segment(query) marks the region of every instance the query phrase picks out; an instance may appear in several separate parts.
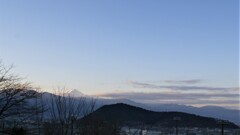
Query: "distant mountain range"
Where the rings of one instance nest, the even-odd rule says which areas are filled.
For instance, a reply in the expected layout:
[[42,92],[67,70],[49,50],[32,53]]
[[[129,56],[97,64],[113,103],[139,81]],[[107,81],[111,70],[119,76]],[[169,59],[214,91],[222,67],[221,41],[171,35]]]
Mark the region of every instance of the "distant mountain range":
[[[175,112],[181,112],[193,114],[207,117],[211,117],[220,119],[227,120],[233,122],[238,125],[240,125],[240,110],[234,110],[228,109],[221,107],[214,106],[196,107],[183,105],[173,104],[148,104],[138,103],[128,99],[108,99],[92,97],[85,95],[79,91],[78,90],[74,90],[69,93],[74,98],[86,97],[86,101],[90,103],[91,99],[96,99],[96,109],[97,109],[105,105],[109,105],[113,104],[122,103],[138,107],[148,110],[152,111],[161,112],[170,112],[168,111]],[[48,98],[50,97],[51,93],[45,92],[43,95],[43,97],[47,99]]]
[[[157,125],[163,127],[175,127],[176,123],[177,122],[173,119],[177,117],[182,119],[178,122],[179,127],[190,127],[211,128],[219,128],[220,126],[217,120],[213,118],[205,117],[197,115],[180,112],[156,112],[143,109],[142,108],[120,103],[117,104],[107,105],[102,106],[94,112],[87,116],[82,119],[86,119],[91,118],[113,123],[116,123],[122,125],[139,125],[143,124],[146,125],[155,126]],[[238,126],[233,123],[229,122],[226,126],[226,128],[239,128]]]

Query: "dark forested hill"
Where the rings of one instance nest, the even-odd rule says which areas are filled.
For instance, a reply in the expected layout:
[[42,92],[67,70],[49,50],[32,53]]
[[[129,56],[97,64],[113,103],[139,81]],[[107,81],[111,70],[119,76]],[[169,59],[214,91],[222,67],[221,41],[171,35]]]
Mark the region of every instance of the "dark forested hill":
[[[174,127],[175,125],[174,117],[181,117],[181,121],[178,122],[180,127],[204,127],[215,128],[220,127],[217,120],[213,118],[205,117],[200,116],[186,113],[178,112],[155,112],[147,110],[137,107],[121,103],[117,103],[119,104],[107,105],[106,105],[100,108],[91,114],[85,117],[84,119],[93,118],[102,120],[107,122],[111,122],[121,124],[140,124],[155,125],[159,125],[163,127]],[[228,128],[239,128],[238,126],[230,122],[225,126]]]

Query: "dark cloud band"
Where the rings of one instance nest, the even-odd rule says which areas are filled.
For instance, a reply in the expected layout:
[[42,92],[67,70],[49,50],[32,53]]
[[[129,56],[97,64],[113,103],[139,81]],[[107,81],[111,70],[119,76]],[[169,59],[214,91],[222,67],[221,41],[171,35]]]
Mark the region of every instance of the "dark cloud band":
[[164,80],[163,82],[167,83],[178,84],[196,84],[202,82],[202,80],[200,79],[192,79],[190,80]]
[[130,81],[128,82],[131,86],[139,88],[157,89],[167,89],[172,90],[187,91],[196,90],[213,91],[235,91],[239,89],[237,88],[232,87],[230,88],[218,87],[214,87],[200,86],[196,86],[180,85],[158,85],[147,83],[138,82],[134,81]]
[[216,104],[233,105],[239,105],[239,94],[230,94],[232,93],[224,94],[218,93],[214,94],[200,93],[156,93],[133,92],[127,92],[123,93],[112,93],[100,95],[102,97],[120,98],[124,98],[133,100],[134,101],[148,103],[167,103],[186,104],[194,105],[197,104],[206,105],[213,104],[218,105]]

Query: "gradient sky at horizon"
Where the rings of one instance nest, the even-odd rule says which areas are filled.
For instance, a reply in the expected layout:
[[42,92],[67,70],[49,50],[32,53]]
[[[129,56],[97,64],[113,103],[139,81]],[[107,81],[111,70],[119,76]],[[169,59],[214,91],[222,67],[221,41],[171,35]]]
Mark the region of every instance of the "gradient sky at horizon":
[[[55,0],[51,1],[47,0],[35,1],[24,0],[18,1],[19,0],[5,1],[0,1],[0,58],[5,65],[15,64],[14,73],[18,74],[42,89],[50,91],[54,87],[61,86],[65,86],[71,89],[77,89],[86,94],[110,96],[114,96],[124,98],[122,93],[141,93],[143,98],[145,93],[153,92],[158,93],[170,93],[169,100],[163,102],[191,104],[191,101],[205,100],[196,95],[196,99],[182,99],[183,103],[170,98],[172,93],[194,94],[198,93],[217,94],[211,98],[209,104],[219,105],[235,107],[239,105],[238,97],[234,96],[219,96],[218,93],[229,94],[238,94],[239,74],[239,0],[154,0],[150,1],[144,0],[140,1],[134,0],[130,1],[122,0],[105,0],[101,1],[95,0],[87,1],[70,0],[72,1]],[[146,96],[144,102],[162,102],[159,100],[151,100],[151,96]],[[121,96],[110,94],[105,93],[121,93]],[[142,99],[138,94],[137,100]],[[201,105],[208,105],[205,102]]]

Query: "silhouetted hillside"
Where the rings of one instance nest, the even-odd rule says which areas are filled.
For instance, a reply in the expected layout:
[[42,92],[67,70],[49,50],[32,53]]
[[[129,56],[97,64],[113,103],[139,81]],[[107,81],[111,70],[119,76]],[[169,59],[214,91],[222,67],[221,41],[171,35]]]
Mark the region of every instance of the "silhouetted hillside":
[[[163,127],[174,127],[176,122],[172,119],[175,117],[181,117],[181,121],[179,122],[179,126],[182,127],[203,127],[216,128],[221,126],[218,124],[216,119],[212,118],[204,117],[196,115],[186,113],[178,112],[155,112],[147,110],[137,107],[121,103],[110,105],[105,105],[83,119],[93,118],[98,119],[109,122],[116,123],[124,125],[125,124],[140,124],[155,125],[159,125]],[[238,126],[230,122],[229,123],[229,124],[225,126],[228,128],[239,128]]]

